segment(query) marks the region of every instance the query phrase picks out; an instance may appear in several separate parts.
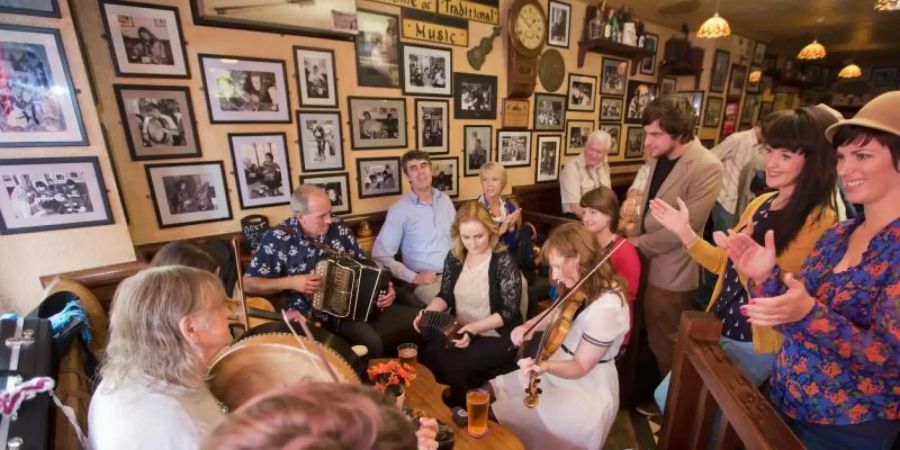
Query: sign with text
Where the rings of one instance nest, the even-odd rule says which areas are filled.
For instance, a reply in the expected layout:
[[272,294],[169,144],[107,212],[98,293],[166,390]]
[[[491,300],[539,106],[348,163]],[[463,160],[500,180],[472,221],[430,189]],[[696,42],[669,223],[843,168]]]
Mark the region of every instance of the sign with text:
[[440,0],[372,0],[372,1],[394,6],[398,6],[404,9],[409,9],[430,12],[436,12],[436,2]]
[[500,16],[499,9],[499,0],[437,0],[437,12],[443,15],[495,25],[499,25]]
[[468,47],[468,24],[465,20],[409,9],[401,10],[402,34],[404,38],[441,44]]

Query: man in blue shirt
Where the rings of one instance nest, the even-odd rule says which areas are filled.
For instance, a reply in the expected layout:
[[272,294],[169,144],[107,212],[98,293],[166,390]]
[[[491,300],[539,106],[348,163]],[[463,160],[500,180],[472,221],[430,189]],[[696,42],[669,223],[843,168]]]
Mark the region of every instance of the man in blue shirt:
[[351,229],[344,223],[331,217],[332,205],[326,192],[315,185],[302,185],[293,192],[291,199],[291,208],[294,214],[279,225],[268,230],[261,240],[258,248],[243,279],[244,290],[250,294],[270,294],[284,292],[288,297],[286,308],[300,311],[322,322],[326,327],[353,344],[365,345],[371,358],[383,357],[385,347],[415,339],[414,333],[403,334],[402,330],[392,330],[399,324],[411,324],[418,310],[400,305],[392,305],[396,296],[393,286],[389,285],[388,291],[378,299],[377,306],[383,311],[374,322],[368,323],[336,318],[311,309],[312,296],[322,287],[322,279],[315,271],[316,264],[323,257],[324,251],[312,243],[324,243],[339,252],[348,252],[359,258],[365,258]]
[[[401,166],[410,181],[411,192],[407,193],[390,208],[373,248],[373,260],[391,270],[395,277],[412,285],[414,296],[401,297],[404,302],[419,306],[429,304],[438,293],[444,261],[451,247],[450,229],[456,214],[453,204],[449,197],[432,186],[433,173],[429,154],[418,150],[411,150],[402,155]],[[394,259],[399,250],[402,261]]]

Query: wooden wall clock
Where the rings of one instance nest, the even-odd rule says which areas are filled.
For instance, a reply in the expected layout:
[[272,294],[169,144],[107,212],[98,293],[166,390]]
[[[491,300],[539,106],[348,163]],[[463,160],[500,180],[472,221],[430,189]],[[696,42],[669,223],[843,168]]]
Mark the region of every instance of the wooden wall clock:
[[507,69],[508,75],[507,89],[509,98],[525,98],[531,96],[535,88],[538,65],[538,58],[546,42],[546,14],[541,4],[536,0],[516,0],[510,9],[507,20],[507,34],[509,42]]

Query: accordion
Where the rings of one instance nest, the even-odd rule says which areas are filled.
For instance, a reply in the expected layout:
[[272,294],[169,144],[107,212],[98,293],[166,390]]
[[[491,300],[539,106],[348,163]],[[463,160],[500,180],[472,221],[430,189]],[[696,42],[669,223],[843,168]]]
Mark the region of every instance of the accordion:
[[428,311],[424,311],[420,320],[419,327],[423,338],[428,341],[439,338],[443,339],[444,346],[448,348],[453,345],[452,341],[460,338],[457,332],[462,326],[453,315],[445,312]]
[[369,322],[378,315],[377,299],[386,292],[391,276],[390,271],[379,267],[372,263],[357,259],[345,254],[333,256],[326,256],[317,263],[315,271],[321,278],[323,284],[313,297],[312,308],[338,318]]

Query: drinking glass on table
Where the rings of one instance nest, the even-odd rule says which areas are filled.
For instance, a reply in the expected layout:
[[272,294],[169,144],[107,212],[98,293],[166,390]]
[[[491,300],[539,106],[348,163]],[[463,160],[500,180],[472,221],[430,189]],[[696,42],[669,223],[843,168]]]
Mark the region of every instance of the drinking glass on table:
[[472,389],[467,392],[466,399],[468,422],[467,430],[469,434],[475,437],[480,437],[487,433],[488,427],[489,393],[484,389]]
[[413,343],[405,343],[398,346],[398,356],[401,364],[409,365],[414,374],[417,367],[417,345]]

